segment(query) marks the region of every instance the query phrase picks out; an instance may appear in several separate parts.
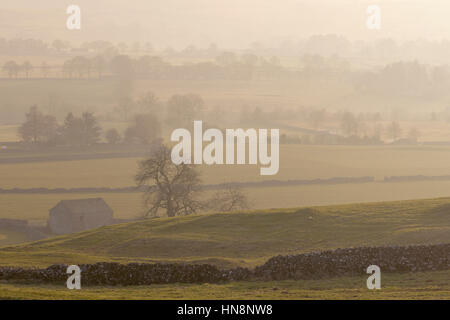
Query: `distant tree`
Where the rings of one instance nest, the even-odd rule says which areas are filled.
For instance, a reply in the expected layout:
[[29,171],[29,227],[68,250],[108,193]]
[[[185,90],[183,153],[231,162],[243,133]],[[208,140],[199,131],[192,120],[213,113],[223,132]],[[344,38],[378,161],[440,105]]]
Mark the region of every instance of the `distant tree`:
[[60,109],[64,102],[63,101],[62,97],[57,93],[56,93],[52,92],[54,93],[49,93],[47,96],[47,100],[45,106],[47,113],[52,114],[56,114],[58,110],[59,109]]
[[160,124],[157,118],[153,114],[147,113],[149,114],[139,114],[134,117],[134,122],[126,129],[125,134],[125,141],[130,142],[136,141],[142,144],[149,144],[160,136],[161,128]]
[[117,84],[117,94],[119,99],[126,97],[130,97],[133,89],[135,75],[133,65],[133,61],[128,56],[124,55],[118,55],[112,59],[111,64],[110,62],[111,69],[113,73],[116,77],[118,81]]
[[420,131],[416,128],[411,128],[408,133],[408,139],[413,140],[411,141],[417,142],[419,137],[420,137]]
[[195,118],[200,116],[204,110],[204,103],[203,99],[199,96],[195,94],[187,94],[185,95],[175,95],[170,98],[167,104],[167,124],[174,126],[186,126],[190,124]]
[[389,137],[393,140],[398,140],[396,139],[400,138],[402,130],[398,122],[397,121],[393,121],[392,123],[388,125],[387,129],[387,133]]
[[373,129],[372,136],[375,140],[380,141],[382,136],[383,130],[383,126],[380,124],[379,123],[375,123],[373,126]]
[[63,50],[68,48],[69,47],[68,43],[65,42],[61,40],[57,39],[58,40],[54,40],[52,44],[53,48],[54,48],[59,52]]
[[342,115],[341,120],[341,128],[344,135],[351,136],[356,135],[358,134],[359,126],[358,120],[356,118],[353,114],[349,112],[346,112]]
[[132,100],[131,97],[127,96],[122,96],[124,97],[119,98],[118,104],[116,108],[119,114],[120,113],[123,120],[128,121],[130,115],[134,110],[136,106],[135,101]]
[[145,113],[149,113],[156,114],[161,110],[158,110],[160,106],[160,102],[157,96],[151,92],[147,92],[145,95],[138,99],[136,103],[138,108],[140,112]]
[[24,71],[27,79],[29,78],[29,74],[33,69],[33,67],[29,61],[27,61],[23,63],[20,68]]
[[91,61],[92,68],[96,71],[99,79],[101,79],[105,68],[106,63],[104,58],[102,56],[98,55],[99,56],[94,57]]
[[95,116],[90,112],[84,112],[81,117],[82,135],[82,140],[84,145],[92,145],[98,143],[99,141],[102,129],[101,128],[98,124],[98,122]]
[[65,142],[70,145],[92,145],[99,142],[101,132],[101,128],[98,124],[97,120],[93,114],[89,112],[84,112],[80,118],[76,117],[70,112],[66,117],[64,123],[61,129],[63,138]]
[[66,61],[65,61],[62,68],[63,75],[69,78],[72,78],[72,76],[75,70],[75,65],[74,67],[73,60],[71,59]]
[[9,78],[16,77],[17,77],[20,70],[20,66],[14,61],[9,61],[5,63],[2,69],[5,72],[8,74]]
[[85,76],[86,75],[89,79],[91,67],[89,59],[86,58],[81,56],[76,56],[71,60],[71,64],[72,70],[78,73],[78,77],[81,78]]
[[309,119],[314,129],[318,129],[326,119],[326,111],[323,109],[319,110],[313,110],[309,115]]
[[249,209],[249,203],[246,195],[242,191],[241,187],[231,184],[226,184],[222,190],[217,191],[213,197],[208,201],[206,205],[211,209],[221,212],[229,212],[241,210]]
[[224,66],[230,66],[237,63],[238,60],[236,54],[232,52],[226,51],[221,53],[216,57],[216,61],[219,65]]
[[56,136],[58,126],[56,119],[52,116],[48,115],[44,115],[38,110],[37,106],[32,106],[29,111],[26,115],[26,121],[19,127],[18,132],[20,137],[26,142],[39,143],[44,142],[48,142]]
[[151,148],[150,157],[140,162],[136,180],[138,186],[147,188],[144,195],[146,207],[145,216],[157,216],[160,210],[164,210],[168,217],[173,217],[179,215],[188,215],[196,212],[203,206],[198,199],[200,183],[200,175],[193,165],[182,164],[178,165],[174,164],[171,159],[171,152],[169,148],[161,143],[156,143]]
[[121,141],[121,137],[118,131],[114,128],[112,128],[107,131],[105,135],[106,141],[110,144],[117,144]]
[[68,113],[64,121],[64,123],[61,129],[64,142],[69,145],[81,145],[82,143],[81,138],[82,126],[81,119],[75,117],[72,112]]
[[45,62],[43,62],[41,66],[41,72],[43,77],[46,78],[47,78],[48,75],[50,70],[50,66]]
[[244,64],[252,68],[256,67],[257,64],[259,59],[258,58],[255,54],[248,53],[241,56],[241,60],[242,60]]

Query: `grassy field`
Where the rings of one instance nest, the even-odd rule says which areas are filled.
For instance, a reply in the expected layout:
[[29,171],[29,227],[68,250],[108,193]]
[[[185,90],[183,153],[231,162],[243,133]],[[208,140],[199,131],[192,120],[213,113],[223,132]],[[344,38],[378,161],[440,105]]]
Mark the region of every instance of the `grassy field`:
[[[259,167],[254,165],[227,165],[205,166],[201,167],[204,183],[222,183],[228,181],[256,181],[277,179],[281,180],[296,179],[308,179],[356,176],[374,176],[381,179],[385,176],[398,175],[450,175],[450,147],[438,146],[416,146],[404,147],[382,146],[318,146],[280,145],[280,169],[278,174],[274,176],[260,176]],[[121,187],[134,185],[133,179],[137,169],[137,163],[141,158],[117,158],[48,162],[19,163],[15,164],[0,164],[1,188],[32,188],[45,187],[49,188],[66,187]],[[8,154],[9,158],[15,154]]]
[[118,299],[122,300],[133,299],[193,299],[197,300],[220,299],[334,299],[450,299],[450,271],[403,274],[383,274],[382,279],[382,289],[373,291],[366,289],[366,277],[341,278],[325,280],[293,281],[261,282],[238,282],[223,284],[200,284],[190,285],[186,284],[127,287],[87,287],[80,290],[67,290],[63,285],[44,285],[12,284],[0,283],[0,299]]
[[17,232],[1,228],[0,229],[0,246],[13,244],[25,242],[28,239],[26,235],[20,232]]
[[[245,188],[245,192],[253,209],[284,208],[307,206],[328,205],[362,202],[375,202],[440,197],[447,197],[450,193],[450,181],[424,181],[422,182],[411,182],[348,184],[270,187],[258,188]],[[64,193],[62,194],[0,194],[0,218],[24,219],[40,223],[48,219],[48,211],[60,201],[65,200],[101,197],[110,205],[114,212],[114,217],[122,219],[132,219],[140,216],[143,211],[142,194],[138,193]],[[204,197],[208,198],[212,192],[206,192]]]
[[79,264],[100,261],[117,261],[121,262],[138,261],[187,261],[206,262],[229,266],[237,265],[254,266],[263,263],[266,259],[279,254],[289,254],[344,247],[358,246],[402,245],[430,243],[444,243],[450,241],[450,198],[316,207],[312,210],[304,209],[292,209],[268,210],[243,213],[196,215],[184,217],[154,219],[110,226],[71,235],[62,236],[0,249],[0,265],[45,266],[55,263]]
[[18,135],[17,132],[19,126],[17,125],[4,125],[0,126],[0,142],[13,142],[18,141],[20,140]]

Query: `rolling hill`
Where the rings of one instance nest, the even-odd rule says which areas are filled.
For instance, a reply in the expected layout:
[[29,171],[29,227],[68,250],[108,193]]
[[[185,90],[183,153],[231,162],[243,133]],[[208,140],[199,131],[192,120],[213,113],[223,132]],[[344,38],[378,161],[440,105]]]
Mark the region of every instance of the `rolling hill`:
[[450,198],[343,205],[293,209],[277,209],[239,213],[198,215],[170,218],[149,219],[130,223],[109,226],[80,233],[50,238],[36,242],[0,248],[0,265],[35,267],[44,267],[55,263],[78,264],[103,261],[129,262],[133,261],[146,262],[167,261],[205,262],[228,267],[239,265],[251,267],[263,263],[272,256],[298,253],[345,247],[445,243],[450,242]]

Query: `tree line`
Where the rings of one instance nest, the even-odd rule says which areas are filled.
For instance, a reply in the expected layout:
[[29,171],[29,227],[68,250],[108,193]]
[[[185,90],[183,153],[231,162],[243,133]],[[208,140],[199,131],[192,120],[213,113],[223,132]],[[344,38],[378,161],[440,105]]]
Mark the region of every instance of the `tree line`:
[[118,130],[114,128],[104,131],[100,125],[98,120],[92,112],[83,112],[79,117],[70,112],[66,116],[62,124],[59,124],[54,116],[44,114],[39,110],[37,106],[32,106],[25,116],[25,120],[18,129],[18,134],[23,142],[39,145],[54,146],[66,145],[71,146],[90,146],[101,142],[103,138],[108,144],[131,143],[148,144],[159,136],[160,125],[156,118],[151,115],[146,114],[142,115],[136,115],[134,120],[126,129],[124,136],[122,137]]
[[122,134],[115,128],[105,130],[101,127],[97,118],[92,112],[83,112],[79,117],[70,112],[66,115],[63,122],[59,124],[55,116],[43,113],[36,105],[31,107],[25,115],[25,120],[18,129],[18,133],[23,142],[52,146],[59,145],[87,146],[99,143],[102,139],[111,144],[125,143],[130,144],[149,144],[160,137],[163,125],[172,128],[192,125],[194,119],[203,115],[204,111],[204,100],[199,96],[194,94],[174,95],[163,104],[153,93],[149,92],[137,99],[125,98],[121,100],[115,110],[120,115],[121,119],[126,121],[127,126]]

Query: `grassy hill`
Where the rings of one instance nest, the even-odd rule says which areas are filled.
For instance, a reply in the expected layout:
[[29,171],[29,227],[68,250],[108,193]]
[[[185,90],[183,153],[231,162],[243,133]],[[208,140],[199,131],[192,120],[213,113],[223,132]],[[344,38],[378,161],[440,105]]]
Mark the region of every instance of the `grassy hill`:
[[9,245],[26,241],[26,239],[28,239],[27,235],[23,233],[15,231],[11,231],[0,227],[0,246]]
[[0,248],[0,265],[31,266],[43,267],[56,263],[76,264],[109,261],[127,262],[178,261],[206,262],[227,266],[241,265],[250,266],[261,264],[270,257],[280,254],[288,254],[354,246],[401,245],[450,242],[450,198],[357,204],[295,209],[278,209],[240,213],[200,215],[172,218],[152,219],[130,223],[110,226],[70,235],[51,238],[37,242]]

